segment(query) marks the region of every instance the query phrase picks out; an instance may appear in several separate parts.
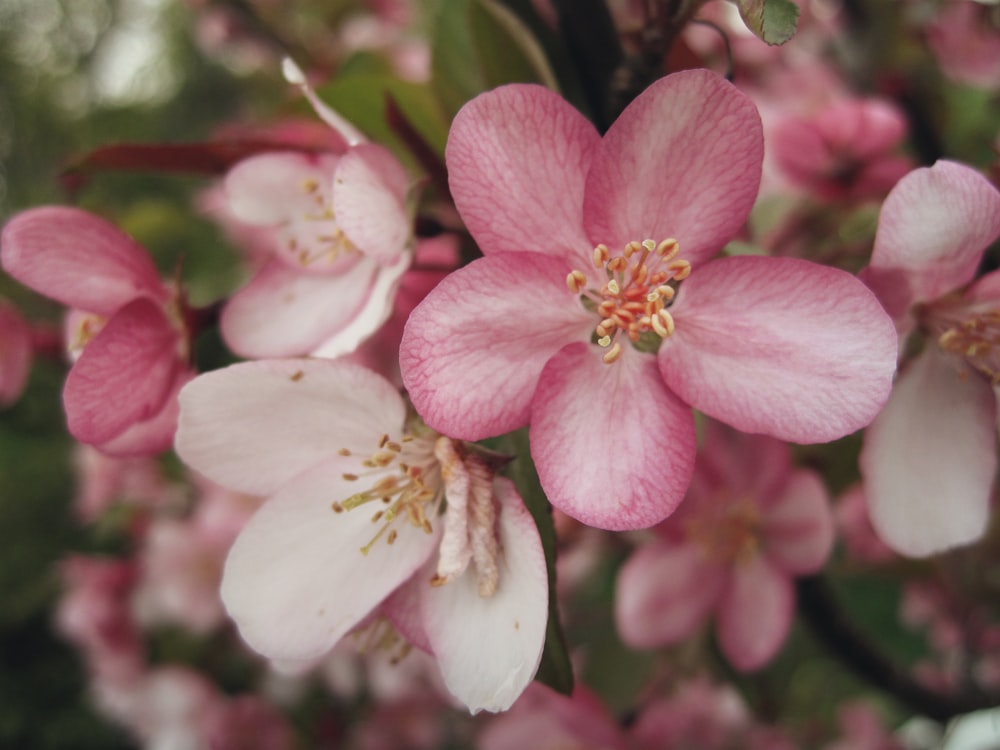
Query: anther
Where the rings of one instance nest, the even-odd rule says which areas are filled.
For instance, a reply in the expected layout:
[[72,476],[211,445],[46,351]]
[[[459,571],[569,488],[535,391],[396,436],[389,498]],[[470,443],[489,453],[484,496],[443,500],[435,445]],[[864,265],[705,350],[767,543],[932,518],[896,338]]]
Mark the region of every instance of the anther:
[[610,364],[616,361],[621,356],[621,348],[620,344],[616,342],[602,357],[603,363]]
[[626,258],[630,258],[634,253],[643,251],[643,244],[637,241],[631,241],[625,246],[624,250],[624,254]]
[[663,258],[665,260],[671,260],[679,251],[679,244],[675,238],[668,238],[660,242],[656,249],[656,254]]
[[607,285],[608,292],[613,295],[620,295],[620,287],[615,279],[611,279]]
[[599,346],[603,347],[607,347],[611,344],[611,340],[610,336],[606,335],[600,337],[597,342]]
[[566,283],[569,290],[575,294],[579,293],[585,288],[586,282],[586,277],[580,270],[573,270],[566,276]]
[[642,246],[646,251],[650,252],[654,252],[657,246],[655,242],[651,239],[647,239],[641,242]]
[[598,269],[603,268],[610,258],[610,252],[607,246],[603,244],[599,244],[594,248],[593,255],[593,265]]
[[667,266],[673,273],[673,278],[680,281],[688,277],[691,271],[691,265],[689,261],[685,260],[674,260]]
[[350,473],[343,473],[342,478],[346,481],[356,481],[359,479],[358,475]]
[[338,450],[338,454],[345,457],[350,456],[352,455],[350,450],[345,448],[341,448],[343,449]]
[[335,501],[331,503],[331,507],[334,512],[339,513],[345,512],[343,506],[339,502]]
[[667,331],[667,336],[672,335],[675,329],[674,321],[671,314],[666,309],[662,309],[658,312],[657,316],[663,323]]

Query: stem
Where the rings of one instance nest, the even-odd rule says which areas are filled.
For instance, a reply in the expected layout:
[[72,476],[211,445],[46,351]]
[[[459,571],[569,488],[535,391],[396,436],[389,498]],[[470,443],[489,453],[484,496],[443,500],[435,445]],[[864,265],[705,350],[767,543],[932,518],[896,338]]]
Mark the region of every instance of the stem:
[[844,613],[838,605],[828,581],[822,575],[798,579],[797,586],[799,612],[814,634],[828,650],[860,678],[890,695],[915,712],[943,723],[953,717],[1000,704],[1000,695],[988,695],[976,689],[944,693],[932,690],[914,680],[912,676],[879,651]]

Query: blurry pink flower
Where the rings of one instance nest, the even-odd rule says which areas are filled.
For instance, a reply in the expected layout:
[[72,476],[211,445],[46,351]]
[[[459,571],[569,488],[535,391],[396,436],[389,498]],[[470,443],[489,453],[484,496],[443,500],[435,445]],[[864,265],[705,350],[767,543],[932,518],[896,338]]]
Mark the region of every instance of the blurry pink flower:
[[9,405],[17,401],[25,387],[30,373],[33,352],[31,327],[14,305],[0,297],[0,407]]
[[85,523],[92,523],[98,520],[102,514],[118,502],[149,509],[168,505],[175,500],[182,500],[176,488],[172,488],[166,481],[161,466],[152,457],[124,458],[111,457],[88,445],[78,444],[74,447],[73,460],[77,492],[74,501],[74,509],[79,519]]
[[485,255],[445,278],[410,315],[401,347],[402,377],[416,408],[432,428],[470,441],[530,425],[531,450],[544,490],[554,506],[585,523],[607,529],[647,528],[669,515],[684,496],[693,465],[695,441],[691,406],[743,430],[801,442],[829,441],[866,425],[885,401],[895,364],[896,343],[891,324],[874,297],[850,274],[797,260],[742,256],[709,261],[741,228],[757,193],[762,157],[761,125],[752,103],[722,78],[702,69],[661,78],[638,97],[604,136],[559,96],[540,87],[513,84],[479,96],[464,107],[453,123],[446,154],[451,190],[463,219]]
[[618,576],[615,610],[616,625],[624,643],[636,648],[654,648],[683,640],[697,630],[711,613],[716,612],[716,628],[721,649],[738,670],[755,670],[774,657],[787,636],[794,614],[794,576],[817,572],[825,563],[833,545],[834,527],[827,494],[817,474],[792,468],[788,446],[769,437],[741,435],[710,422],[688,496],[677,513],[655,529],[659,538],[638,550],[624,565]]
[[990,273],[964,289],[974,276],[986,248],[1000,235],[1000,193],[981,174],[959,163],[940,161],[932,167],[913,170],[891,191],[882,208],[870,266],[861,273],[895,320],[902,339],[917,331],[928,340],[922,352],[902,370],[886,406],[867,431],[860,461],[872,524],[886,544],[903,555],[922,556],[976,540],[986,527],[991,486],[996,472],[996,387],[1000,380],[1000,272]]
[[838,740],[824,746],[823,750],[903,750],[903,744],[894,739],[887,728],[886,723],[873,706],[859,700],[842,704],[838,710],[838,722],[842,735]]
[[995,91],[1000,89],[1000,30],[996,8],[990,4],[968,0],[952,0],[942,4],[935,19],[926,29],[928,45],[945,75],[959,83]]
[[863,485],[859,483],[846,490],[835,503],[834,512],[839,535],[842,540],[849,559],[870,564],[884,563],[896,559],[896,554],[887,547],[872,527]]
[[774,123],[769,140],[777,165],[796,187],[806,189],[822,200],[862,200],[882,197],[913,165],[911,160],[893,153],[906,135],[907,126],[904,115],[889,103],[881,100],[846,99],[835,102],[809,116],[789,115]]
[[291,726],[277,708],[260,695],[245,694],[233,697],[220,696],[208,703],[199,720],[200,746],[214,750],[290,750],[297,746]]
[[118,228],[92,214],[74,208],[50,206],[27,210],[9,221],[0,237],[3,268],[24,285],[71,308],[71,331],[67,345],[71,355],[77,357],[66,380],[63,396],[69,431],[75,438],[112,455],[149,455],[169,447],[176,423],[176,392],[192,375],[188,365],[188,335],[183,318],[183,302],[177,289],[163,282],[145,250]]
[[176,449],[184,460],[222,485],[242,492],[271,496],[247,524],[229,554],[223,575],[222,599],[244,638],[254,649],[277,662],[305,664],[319,659],[350,631],[368,622],[382,604],[404,633],[435,655],[448,688],[472,711],[506,709],[532,679],[540,660],[547,617],[547,572],[536,527],[510,480],[493,476],[485,460],[470,448],[433,433],[411,416],[401,395],[386,379],[353,364],[321,360],[276,360],[241,364],[203,375],[183,391]]

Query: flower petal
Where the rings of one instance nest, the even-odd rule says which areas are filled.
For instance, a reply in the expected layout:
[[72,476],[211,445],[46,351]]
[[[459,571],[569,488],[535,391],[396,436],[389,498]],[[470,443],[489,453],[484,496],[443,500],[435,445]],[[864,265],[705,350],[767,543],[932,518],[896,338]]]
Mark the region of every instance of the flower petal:
[[691,544],[673,545],[655,541],[638,549],[620,569],[616,583],[614,609],[616,629],[625,644],[635,649],[652,649],[680,642],[694,633],[704,622],[717,603],[727,579],[725,570],[707,560],[698,546]]
[[764,558],[756,556],[735,566],[728,587],[722,597],[718,611],[716,627],[721,648],[734,667],[742,671],[754,670],[764,665],[776,655],[787,637],[792,621],[795,603],[791,579],[768,563]]
[[133,299],[142,296],[159,301],[165,300],[166,292],[155,267],[145,250],[117,227],[97,216],[76,208],[48,206],[31,209],[17,215],[6,224],[0,237],[3,268],[20,282],[40,293],[70,307],[108,316]]
[[365,255],[384,265],[395,264],[406,250],[412,233],[412,223],[405,207],[409,180],[400,162],[384,147],[373,144],[362,144],[350,149],[341,159],[333,176],[332,198],[337,224],[351,242]]
[[103,454],[123,458],[157,455],[171,448],[176,432],[179,413],[179,403],[178,398],[180,390],[197,375],[189,369],[179,369],[160,410],[149,418],[136,422],[110,440],[96,446]]
[[871,262],[871,269],[900,269],[906,273],[916,303],[935,299],[971,280],[986,247],[1000,235],[1000,192],[983,176],[969,167],[949,161],[938,161],[933,167],[915,169],[896,184],[882,206]]
[[808,574],[817,572],[826,562],[832,550],[835,536],[834,519],[827,491],[819,477],[812,472],[803,470],[791,474],[780,496],[760,499],[763,506],[762,530],[765,548],[764,553],[770,562],[786,572],[796,574]]
[[532,395],[546,361],[567,342],[588,339],[597,318],[586,312],[566,286],[567,265],[564,261],[535,253],[503,253],[477,260],[446,277],[412,312],[405,329],[400,354],[403,381],[417,410],[429,426],[457,439],[476,440],[514,430],[527,424]]
[[483,710],[495,712],[508,709],[533,679],[539,664],[545,639],[548,609],[548,580],[545,560],[537,528],[511,481],[497,477],[494,486],[500,505],[499,531],[502,550],[499,585],[493,596],[483,597],[478,592],[475,571],[470,568],[460,578],[440,587],[424,586],[422,602],[426,632],[448,689],[474,713]]
[[529,251],[567,256],[579,252],[586,259],[593,248],[583,231],[583,186],[591,156],[600,139],[592,124],[557,94],[539,86],[514,84],[480,95],[465,105],[455,118],[450,131],[446,151],[450,190],[463,220],[484,253]]
[[0,408],[16,402],[26,386],[32,363],[33,350],[31,326],[15,306],[4,299],[0,297]]
[[[225,306],[220,323],[223,337],[229,347],[238,355],[250,358],[282,357],[304,355],[325,344],[349,327],[367,306],[380,268],[372,259],[361,259],[343,274],[332,275],[308,274],[291,269],[282,262],[274,260],[267,264],[249,284],[234,295]],[[385,303],[384,293],[380,302]]]
[[603,242],[616,251],[631,241],[678,239],[682,257],[695,264],[720,250],[742,227],[755,200],[761,176],[763,156],[763,136],[760,118],[751,100],[720,76],[702,69],[678,72],[654,82],[627,107],[604,137],[587,179],[584,202],[585,230],[594,243]]
[[252,156],[237,163],[225,176],[224,187],[231,212],[241,221],[258,226],[276,225],[288,221],[294,216],[316,212],[314,193],[303,189],[307,183],[316,184],[324,191],[328,190],[340,158],[331,154],[309,154],[301,152],[273,152]]
[[695,450],[694,426],[692,412],[661,383],[653,357],[629,349],[611,366],[604,363],[596,346],[580,343],[566,346],[546,364],[532,402],[530,434],[531,453],[543,488],[552,505],[585,524],[614,531],[649,527],[668,517],[682,499],[692,476]]
[[953,360],[935,349],[929,349],[911,363],[898,379],[886,407],[867,431],[860,461],[872,524],[883,541],[898,553],[918,558],[973,541],[983,533],[988,517],[991,488],[997,467],[995,424],[996,400],[989,382],[974,373],[960,372]]
[[182,390],[180,397],[181,410],[175,449],[185,462],[225,487],[252,494],[268,495],[301,472],[344,449],[368,455],[377,447],[373,443],[383,434],[398,435],[406,415],[406,406],[396,389],[377,374],[353,364],[323,360],[272,360],[238,364],[201,375]]
[[330,502],[345,499],[358,490],[356,484],[344,480],[341,474],[357,469],[358,460],[336,457],[296,478],[263,504],[238,537],[226,561],[221,588],[222,600],[247,644],[270,659],[301,661],[321,656],[422,565],[436,546],[437,536],[412,527],[402,527],[392,545],[381,539],[364,555],[360,549],[369,544],[382,525],[373,522],[370,508],[335,513]]
[[854,277],[842,271],[796,259],[741,256],[723,259],[707,264],[686,279],[671,310],[676,326],[674,334],[663,342],[657,359],[667,385],[692,406],[742,431],[765,434],[800,443],[826,442],[868,425],[888,398],[896,360],[897,337],[892,323],[872,293]]
[[146,420],[160,412],[177,373],[179,335],[161,309],[148,299],[137,299],[119,310],[86,347],[67,377],[63,393],[69,431],[81,442],[99,444],[109,441],[137,422]]

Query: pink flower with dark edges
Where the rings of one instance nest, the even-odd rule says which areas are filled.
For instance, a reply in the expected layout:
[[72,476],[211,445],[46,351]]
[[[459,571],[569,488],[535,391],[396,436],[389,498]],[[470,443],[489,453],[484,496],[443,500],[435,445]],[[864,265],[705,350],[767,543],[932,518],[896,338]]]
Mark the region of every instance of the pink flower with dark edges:
[[829,441],[866,425],[888,397],[897,345],[891,324],[869,289],[845,272],[791,258],[737,257],[708,261],[740,230],[754,201],[760,177],[763,144],[759,117],[752,103],[719,75],[696,69],[662,78],[640,95],[601,138],[590,123],[559,96],[541,87],[513,84],[479,96],[462,109],[453,123],[446,154],[451,189],[459,212],[485,255],[444,279],[412,313],[400,351],[404,383],[417,410],[433,429],[471,441],[530,425],[531,452],[544,490],[554,506],[589,525],[615,530],[653,526],[670,514],[684,496],[693,466],[695,439],[691,406],[741,429],[799,442]]
[[1000,192],[976,171],[956,162],[938,161],[933,167],[914,170],[897,184],[882,206],[870,265],[861,273],[896,321],[901,340],[920,335],[926,342],[922,352],[902,369],[883,411],[866,432],[860,463],[872,525],[888,547],[907,556],[924,556],[978,539],[988,520],[991,489],[996,471],[997,387],[1000,382],[1000,272],[989,273],[970,285],[986,248],[1000,236]]
[[351,631],[381,616],[392,619],[403,634],[436,657],[446,685],[471,711],[506,709],[532,679],[540,661],[547,618],[548,594],[546,566],[537,530],[511,480],[495,476],[487,458],[475,449],[434,433],[415,418],[397,389],[378,374],[350,363],[312,359],[247,362],[202,375],[183,390],[176,448],[182,459],[226,488],[269,497],[244,528],[228,555],[222,579],[222,601],[251,648],[289,667],[314,663]]
[[709,422],[686,502],[671,518],[656,528],[657,540],[636,550],[619,572],[616,590],[615,617],[618,630],[626,645],[646,649],[676,643],[693,634],[713,612],[720,648],[739,670],[753,670],[772,660],[788,635],[795,611],[794,577],[819,571],[829,556],[834,540],[834,523],[827,493],[819,477],[811,471],[793,469],[788,445],[768,437],[742,435]]
[[112,455],[150,455],[168,448],[172,440],[177,414],[176,393],[193,375],[188,365],[189,344],[181,295],[174,285],[163,282],[145,250],[121,230],[97,216],[76,208],[51,206],[23,211],[8,222],[0,236],[0,259],[5,270],[24,285],[71,308],[68,319],[68,349],[74,361],[64,386],[63,399],[69,431],[75,438]]
[[330,358],[351,352],[389,318],[399,282],[412,261],[412,221],[408,205],[410,180],[402,165],[386,148],[369,142],[352,126],[317,98],[295,67],[288,62],[285,73],[302,88],[320,116],[342,139],[342,148],[319,152],[281,151],[256,155],[237,163],[226,175],[224,185],[231,214],[238,220],[266,231],[270,235],[273,256],[247,285],[229,299],[219,321],[224,340],[235,353],[250,358],[310,355]]

